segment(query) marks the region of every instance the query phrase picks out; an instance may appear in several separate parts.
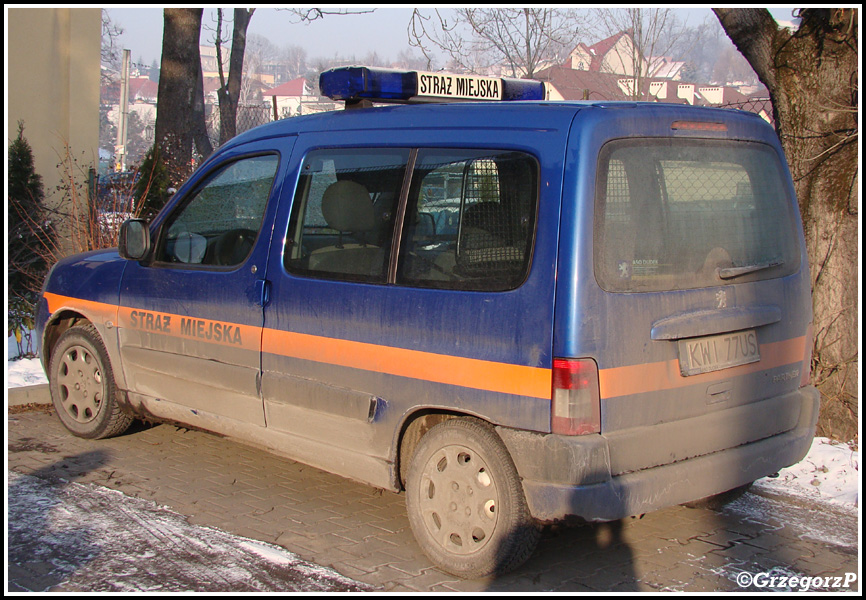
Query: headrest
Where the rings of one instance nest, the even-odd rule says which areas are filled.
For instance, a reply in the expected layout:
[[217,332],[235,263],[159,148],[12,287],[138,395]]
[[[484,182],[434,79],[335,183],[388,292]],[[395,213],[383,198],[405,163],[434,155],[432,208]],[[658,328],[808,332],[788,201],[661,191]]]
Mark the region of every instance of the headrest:
[[363,185],[350,181],[339,181],[330,185],[325,191],[322,198],[322,213],[330,228],[343,232],[366,232],[375,229],[376,222],[373,204],[367,189]]

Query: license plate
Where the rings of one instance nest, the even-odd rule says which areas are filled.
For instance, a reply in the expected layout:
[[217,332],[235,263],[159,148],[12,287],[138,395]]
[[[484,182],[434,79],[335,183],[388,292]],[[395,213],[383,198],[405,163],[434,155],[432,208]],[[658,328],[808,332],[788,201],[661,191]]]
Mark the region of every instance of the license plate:
[[679,340],[678,345],[679,360],[682,375],[687,376],[720,370],[741,365],[760,361],[760,355],[756,332],[752,330]]

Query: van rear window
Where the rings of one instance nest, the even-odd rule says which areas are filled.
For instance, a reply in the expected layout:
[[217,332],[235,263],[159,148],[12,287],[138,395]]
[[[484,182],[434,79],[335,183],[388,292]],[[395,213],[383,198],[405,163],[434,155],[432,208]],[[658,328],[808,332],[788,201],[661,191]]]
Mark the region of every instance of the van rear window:
[[618,292],[657,291],[706,287],[786,276],[799,269],[798,239],[794,213],[777,154],[763,144],[709,140],[643,139],[613,141],[604,147],[599,159],[595,216],[595,272],[602,289]]

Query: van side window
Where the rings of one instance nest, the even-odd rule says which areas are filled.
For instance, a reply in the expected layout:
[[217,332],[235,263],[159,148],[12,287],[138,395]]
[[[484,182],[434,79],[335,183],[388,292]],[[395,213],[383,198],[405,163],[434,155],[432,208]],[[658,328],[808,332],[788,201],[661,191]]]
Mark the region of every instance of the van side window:
[[232,266],[241,264],[248,256],[258,235],[279,161],[275,154],[241,159],[222,167],[209,177],[202,187],[171,216],[163,229],[164,235],[157,247],[156,262],[212,266]]
[[596,189],[595,231],[595,273],[603,290],[633,292],[700,288],[790,275],[800,268],[795,221],[777,154],[768,147],[758,144],[689,140],[622,140],[609,143],[601,151]]
[[291,272],[322,277],[381,283],[387,280],[391,244],[397,207],[410,151],[398,149],[341,149],[313,151],[307,156],[302,166],[296,193],[284,260],[286,269]]
[[443,150],[425,149],[419,151],[408,199],[397,273],[397,284],[454,289],[488,291],[514,289],[527,277],[534,237],[538,197],[538,166],[533,158],[520,152],[480,150]]

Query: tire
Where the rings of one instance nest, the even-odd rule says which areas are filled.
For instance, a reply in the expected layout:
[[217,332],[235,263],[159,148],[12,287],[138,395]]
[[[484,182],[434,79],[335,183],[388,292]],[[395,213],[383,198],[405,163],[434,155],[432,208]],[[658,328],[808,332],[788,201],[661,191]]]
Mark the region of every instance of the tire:
[[458,418],[445,421],[432,428],[421,440],[410,463],[406,486],[408,515],[414,535],[424,553],[442,570],[463,578],[478,578],[514,570],[529,558],[537,545],[541,532],[530,515],[516,468],[504,445],[492,427],[475,419]]
[[701,508],[715,510],[720,510],[725,506],[743,496],[752,486],[752,482],[746,484],[718,494],[683,504],[687,508],[697,509]]
[[95,327],[89,323],[72,327],[62,334],[53,348],[48,371],[49,387],[54,407],[63,425],[75,436],[90,439],[102,439],[119,435],[126,431],[134,419],[122,411],[117,400],[118,393],[107,351]]

